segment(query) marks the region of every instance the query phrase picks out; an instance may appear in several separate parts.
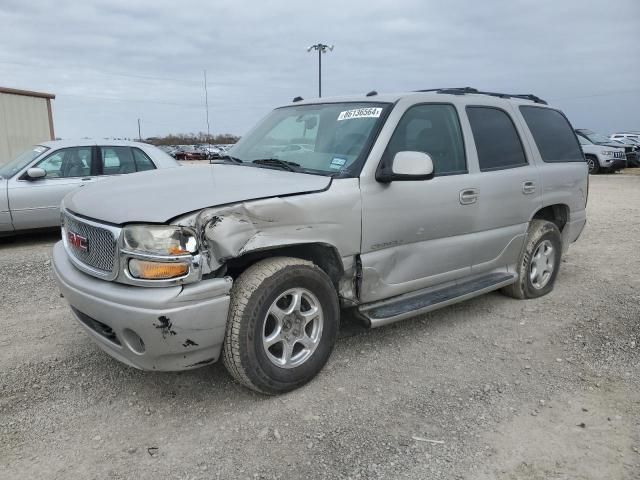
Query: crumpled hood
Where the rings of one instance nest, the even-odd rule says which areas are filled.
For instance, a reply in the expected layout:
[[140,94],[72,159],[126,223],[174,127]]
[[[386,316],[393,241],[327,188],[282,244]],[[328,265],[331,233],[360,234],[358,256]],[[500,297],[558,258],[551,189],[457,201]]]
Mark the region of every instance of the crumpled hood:
[[326,189],[331,181],[329,177],[262,168],[218,164],[202,166],[188,166],[135,173],[107,179],[82,187],[67,195],[63,201],[64,208],[86,217],[115,224],[138,222],[163,223],[183,214],[209,207],[263,198],[320,191]]

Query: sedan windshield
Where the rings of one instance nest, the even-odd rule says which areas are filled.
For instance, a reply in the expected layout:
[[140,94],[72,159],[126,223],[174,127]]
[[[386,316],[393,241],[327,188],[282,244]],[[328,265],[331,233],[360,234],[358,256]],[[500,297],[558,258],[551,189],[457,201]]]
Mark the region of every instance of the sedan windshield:
[[268,168],[277,168],[292,171],[325,175],[356,176],[377,131],[378,125],[390,104],[361,102],[359,103],[335,103],[304,105],[280,108],[273,111],[237,144],[228,151],[228,157],[239,164],[238,160],[246,164]]
[[10,178],[20,171],[36,158],[49,149],[48,147],[40,146],[36,146],[31,149],[22,153],[5,165],[0,166],[0,177],[6,178]]

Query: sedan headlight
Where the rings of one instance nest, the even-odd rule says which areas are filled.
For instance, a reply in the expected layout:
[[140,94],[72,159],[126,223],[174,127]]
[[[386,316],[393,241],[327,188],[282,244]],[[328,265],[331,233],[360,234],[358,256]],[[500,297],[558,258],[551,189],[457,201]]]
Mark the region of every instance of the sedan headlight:
[[123,244],[125,249],[138,252],[161,255],[177,255],[192,254],[197,252],[198,244],[195,232],[190,229],[178,226],[152,225],[130,225],[123,228]]

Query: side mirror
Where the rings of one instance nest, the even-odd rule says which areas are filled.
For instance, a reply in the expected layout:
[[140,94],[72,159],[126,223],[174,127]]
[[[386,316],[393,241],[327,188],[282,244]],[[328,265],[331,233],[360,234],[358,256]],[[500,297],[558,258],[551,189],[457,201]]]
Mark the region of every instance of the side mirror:
[[397,153],[392,160],[390,165],[381,164],[376,173],[376,180],[380,182],[386,183],[394,181],[412,181],[427,180],[433,178],[434,174],[433,162],[430,156],[424,152],[412,151],[402,151]]
[[26,176],[28,180],[34,180],[46,177],[47,173],[44,169],[36,167],[32,168],[29,168],[26,173]]

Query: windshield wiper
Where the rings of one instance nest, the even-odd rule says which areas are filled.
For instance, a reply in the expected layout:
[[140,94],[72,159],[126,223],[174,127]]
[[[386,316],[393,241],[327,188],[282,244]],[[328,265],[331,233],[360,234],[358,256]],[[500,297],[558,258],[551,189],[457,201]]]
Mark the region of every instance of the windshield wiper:
[[300,164],[275,158],[266,158],[264,159],[256,159],[251,162],[255,164],[264,165],[282,168],[282,169],[293,172],[301,172]]
[[230,155],[224,154],[226,155],[222,155],[217,158],[213,158],[212,161],[218,160],[222,160],[229,161],[233,163],[237,163],[240,164],[244,162],[240,159],[236,157]]

